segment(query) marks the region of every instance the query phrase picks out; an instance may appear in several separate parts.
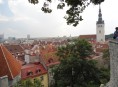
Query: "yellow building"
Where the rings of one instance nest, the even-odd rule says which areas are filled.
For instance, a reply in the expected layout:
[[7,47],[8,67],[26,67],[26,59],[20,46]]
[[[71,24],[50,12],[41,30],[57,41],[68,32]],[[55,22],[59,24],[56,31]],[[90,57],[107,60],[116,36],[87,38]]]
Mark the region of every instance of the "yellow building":
[[42,64],[28,64],[23,66],[22,65],[21,74],[21,79],[23,80],[27,80],[25,79],[31,78],[32,80],[39,79],[41,81],[42,87],[48,87],[48,76],[47,71],[43,66]]

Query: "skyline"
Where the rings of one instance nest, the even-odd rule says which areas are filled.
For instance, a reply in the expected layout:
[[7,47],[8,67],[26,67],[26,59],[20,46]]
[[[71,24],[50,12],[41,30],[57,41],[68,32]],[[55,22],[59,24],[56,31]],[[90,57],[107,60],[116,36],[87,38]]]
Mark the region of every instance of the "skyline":
[[[86,8],[84,12],[82,13],[83,21],[81,21],[77,27],[73,27],[72,25],[68,25],[67,26],[66,21],[63,17],[65,16],[65,10],[57,10],[55,4],[56,2],[51,4],[52,7],[50,8],[54,8],[52,13],[50,14],[46,14],[41,11],[41,8],[42,2],[39,2],[39,4],[35,5],[29,3],[28,0],[0,0],[0,20],[1,32],[0,34],[4,34],[5,37],[10,37],[23,38],[27,37],[27,34],[30,34],[30,37],[56,37],[61,36],[59,37],[66,36],[77,36],[87,34],[96,34],[96,22],[98,19],[98,14],[99,8],[98,4],[97,6],[91,4],[90,6]],[[105,0],[101,5],[102,17],[105,22],[105,35],[113,33],[115,31],[115,27],[117,26],[118,12],[114,11],[116,10],[114,9],[118,7],[117,4],[118,1],[110,2],[110,0]],[[113,4],[112,5],[112,6],[109,5]]]

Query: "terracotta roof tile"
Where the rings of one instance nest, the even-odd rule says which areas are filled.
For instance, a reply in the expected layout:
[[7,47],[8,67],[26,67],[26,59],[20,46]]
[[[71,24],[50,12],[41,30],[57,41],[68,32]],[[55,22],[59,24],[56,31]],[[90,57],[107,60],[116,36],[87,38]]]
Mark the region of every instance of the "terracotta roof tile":
[[104,50],[109,48],[108,44],[102,44],[98,43],[95,45],[96,51],[97,52],[103,52]]
[[55,52],[50,52],[48,53],[42,53],[41,56],[46,64],[52,63],[50,62],[49,62],[51,58],[53,64],[55,62],[59,62],[59,58],[55,55]]
[[24,52],[24,49],[19,45],[5,45],[5,46],[11,53]]
[[79,38],[84,39],[96,39],[96,35],[92,34],[94,35],[80,35]]
[[13,56],[3,45],[0,45],[0,77],[5,75],[9,75],[8,76],[9,79],[13,79],[15,77],[20,73],[21,69],[21,65]]
[[[21,79],[31,78],[42,75],[47,73],[47,71],[43,66],[42,64],[37,64],[39,65],[33,64],[28,64],[23,66],[22,65],[21,74]],[[28,72],[32,72],[32,75],[28,75]],[[38,73],[37,70],[40,70]]]

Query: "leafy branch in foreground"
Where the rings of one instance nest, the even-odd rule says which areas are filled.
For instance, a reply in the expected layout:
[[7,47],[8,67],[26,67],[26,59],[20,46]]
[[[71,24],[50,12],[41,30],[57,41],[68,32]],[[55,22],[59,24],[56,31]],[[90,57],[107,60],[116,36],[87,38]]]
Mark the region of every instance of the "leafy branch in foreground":
[[[74,26],[76,26],[80,23],[79,22],[83,20],[82,15],[81,15],[85,9],[87,7],[91,4],[89,3],[93,3],[95,5],[102,4],[100,3],[104,2],[104,0],[57,0],[60,1],[57,6],[57,9],[62,9],[67,5],[69,8],[66,12],[67,15],[64,17],[66,20],[68,25],[72,25],[71,24]],[[45,12],[43,13],[51,13],[52,11],[53,10],[49,8],[50,2],[51,4],[53,0],[45,0],[42,8],[40,9],[43,11]],[[31,3],[34,4],[34,5],[39,3],[39,0],[27,0]]]

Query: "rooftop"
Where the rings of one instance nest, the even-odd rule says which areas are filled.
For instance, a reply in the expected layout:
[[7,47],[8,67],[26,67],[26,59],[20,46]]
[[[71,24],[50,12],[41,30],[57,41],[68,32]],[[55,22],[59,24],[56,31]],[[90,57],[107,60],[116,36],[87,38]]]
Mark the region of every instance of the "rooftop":
[[43,66],[42,64],[29,64],[22,66],[21,73],[21,79],[31,78],[42,75],[47,73],[47,71]]
[[9,79],[15,79],[13,78],[20,74],[21,68],[21,63],[19,63],[19,61],[15,58],[13,56],[6,48],[5,46],[1,45],[0,46],[0,77],[7,75]]

